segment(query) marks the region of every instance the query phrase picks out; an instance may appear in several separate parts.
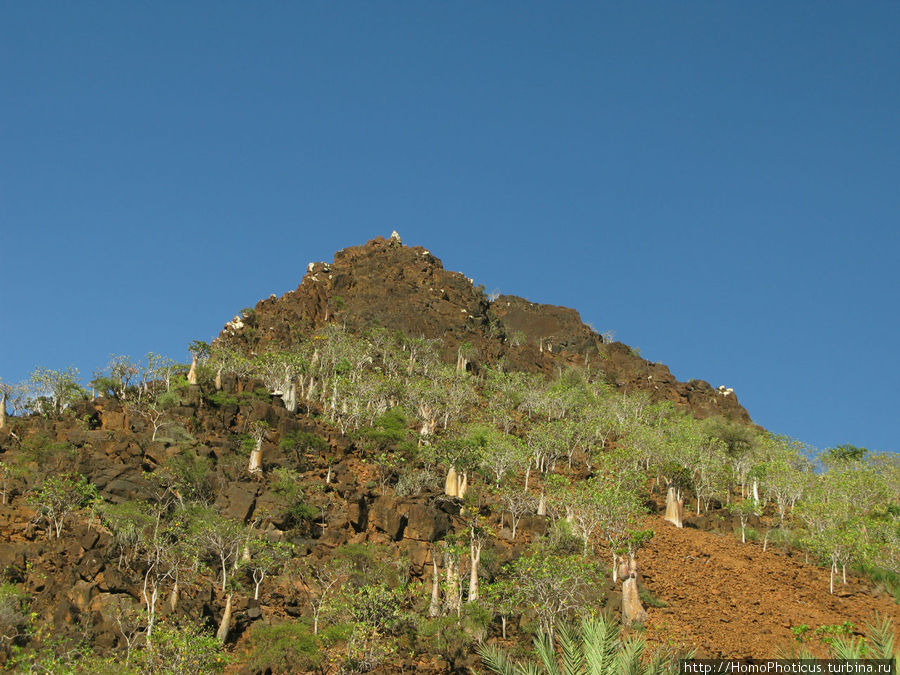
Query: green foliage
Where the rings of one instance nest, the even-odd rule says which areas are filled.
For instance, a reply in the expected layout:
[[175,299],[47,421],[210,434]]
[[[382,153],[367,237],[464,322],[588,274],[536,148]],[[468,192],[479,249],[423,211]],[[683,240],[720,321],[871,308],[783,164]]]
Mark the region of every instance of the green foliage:
[[599,565],[578,555],[563,555],[537,546],[505,567],[502,575],[512,580],[516,587],[516,602],[521,608],[530,610],[538,616],[540,631],[545,634],[552,635],[557,624],[585,611],[592,601],[602,575]]
[[37,431],[25,437],[22,442],[21,447],[22,455],[26,462],[32,462],[42,469],[50,469],[57,468],[62,464],[70,462],[75,456],[76,450],[71,444],[63,441],[58,441],[41,431]]
[[313,635],[311,626],[305,619],[275,624],[254,623],[248,632],[247,642],[246,665],[258,673],[270,669],[274,673],[284,673],[307,672],[318,669],[324,661],[321,642],[318,637]]
[[70,514],[86,506],[98,497],[96,486],[88,482],[82,474],[68,473],[48,477],[37,491],[29,495],[29,501],[34,507],[41,518],[46,520],[48,524],[48,538],[55,534],[56,538],[60,538],[65,521]]
[[279,442],[279,448],[286,452],[293,452],[301,465],[304,465],[306,455],[310,454],[318,456],[327,455],[330,449],[327,440],[315,434],[302,431],[294,431],[283,435]]
[[237,395],[221,390],[210,394],[207,398],[211,403],[217,407],[230,406],[237,406],[241,402]]
[[30,378],[34,399],[33,408],[44,414],[59,413],[68,406],[87,395],[85,391],[78,382],[79,372],[77,368],[70,367],[65,370],[55,370],[43,368],[38,368],[31,374]]
[[210,500],[213,496],[212,484],[210,480],[212,465],[209,459],[200,455],[192,448],[184,448],[177,454],[169,458],[162,467],[158,470],[160,479],[167,485],[177,490],[184,500],[205,502]]
[[428,469],[415,469],[411,467],[406,467],[400,473],[395,487],[395,491],[398,496],[416,496],[429,491],[437,491],[441,489],[442,485],[441,477],[433,471]]
[[825,453],[827,458],[833,462],[847,462],[860,461],[864,459],[869,451],[865,448],[859,447],[848,444],[844,444],[831,448],[827,449]]
[[639,596],[644,605],[659,608],[668,606],[666,602],[655,595],[645,588],[644,588],[639,591]]
[[0,643],[7,642],[14,644],[24,641],[25,630],[29,622],[29,594],[17,584],[3,582],[0,586]]
[[505,652],[494,646],[482,645],[477,648],[478,653],[489,670],[502,675],[618,675],[629,673],[645,675],[673,675],[679,671],[677,655],[662,651],[648,656],[645,642],[642,637],[621,638],[619,624],[613,619],[602,615],[595,618],[586,618],[581,621],[577,633],[564,626],[559,631],[559,651],[555,647],[551,638],[545,634],[534,638],[534,647],[539,663],[514,663]]
[[272,479],[271,486],[273,491],[281,497],[285,504],[285,511],[294,525],[302,522],[312,522],[318,515],[320,511],[313,506],[306,503],[304,493],[300,483],[300,474],[293,470],[285,468],[277,468],[272,473]]
[[357,437],[368,450],[376,454],[391,450],[404,454],[410,455],[414,453],[416,448],[409,426],[410,422],[401,408],[395,407],[390,409],[375,420],[371,427],[363,428],[357,432]]
[[197,675],[201,673],[214,673],[223,671],[229,659],[218,640],[197,623],[183,621],[182,624],[159,622],[152,635],[149,646],[132,655],[135,664],[142,673],[165,675]]

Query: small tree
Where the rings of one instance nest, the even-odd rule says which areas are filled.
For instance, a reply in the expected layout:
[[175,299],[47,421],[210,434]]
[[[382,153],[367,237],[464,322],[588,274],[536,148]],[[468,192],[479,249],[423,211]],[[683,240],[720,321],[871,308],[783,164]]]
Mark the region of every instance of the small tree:
[[93,500],[97,499],[97,491],[95,486],[87,481],[83,475],[71,473],[48,477],[40,489],[29,496],[29,502],[36,507],[39,517],[46,520],[48,524],[48,538],[60,538],[65,521],[69,515],[87,505]]
[[259,600],[260,585],[268,575],[276,572],[293,553],[293,545],[287,542],[269,541],[261,535],[256,535],[251,540],[249,546],[250,560],[247,564],[250,570],[254,584],[254,599]]
[[293,567],[300,578],[304,594],[305,594],[313,615],[313,634],[317,635],[319,631],[319,626],[323,611],[327,606],[337,585],[346,579],[349,572],[349,567],[346,561],[339,558],[333,558],[323,563],[315,563],[305,560]]
[[534,610],[538,617],[540,632],[549,637],[552,643],[557,625],[587,607],[592,590],[596,587],[599,574],[594,564],[578,556],[563,555],[540,549],[534,549],[505,567],[505,575],[518,588],[517,605]]
[[77,368],[71,367],[61,371],[42,368],[38,368],[31,374],[30,381],[34,398],[38,402],[42,400],[49,401],[53,411],[57,414],[72,403],[85,395],[84,390],[78,382],[79,372]]
[[250,433],[255,443],[255,447],[251,450],[248,468],[248,472],[252,474],[262,472],[262,444],[264,439],[270,428],[267,422],[261,420],[257,420],[252,424]]
[[742,499],[739,501],[735,502],[730,505],[729,510],[738,516],[740,522],[742,543],[746,543],[746,537],[745,532],[747,523],[752,516],[760,516],[760,511],[759,507],[752,499]]
[[518,525],[523,515],[535,508],[535,498],[519,486],[511,482],[507,482],[500,486],[495,492],[510,515],[510,521],[512,538],[515,539]]
[[194,339],[190,344],[188,348],[191,355],[192,359],[187,378],[189,384],[194,385],[198,384],[198,366],[203,363],[208,359],[210,352],[210,347],[208,343]]

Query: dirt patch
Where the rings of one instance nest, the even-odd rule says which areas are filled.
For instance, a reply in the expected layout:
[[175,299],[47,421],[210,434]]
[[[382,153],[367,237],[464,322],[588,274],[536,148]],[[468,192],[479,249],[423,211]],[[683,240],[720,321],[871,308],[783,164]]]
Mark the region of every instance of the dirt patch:
[[813,628],[851,621],[859,633],[876,612],[892,618],[896,627],[900,626],[900,607],[888,596],[875,597],[870,581],[849,576],[847,585],[836,584],[834,595],[829,594],[829,571],[811,563],[806,565],[802,554],[790,555],[771,548],[764,552],[761,544],[742,544],[738,538],[689,528],[678,529],[656,517],[647,524],[657,533],[640,556],[641,572],[645,587],[668,604],[664,608],[650,608],[645,634],[649,642],[696,649],[698,657],[774,657],[778,648],[795,642],[791,627],[806,624]]

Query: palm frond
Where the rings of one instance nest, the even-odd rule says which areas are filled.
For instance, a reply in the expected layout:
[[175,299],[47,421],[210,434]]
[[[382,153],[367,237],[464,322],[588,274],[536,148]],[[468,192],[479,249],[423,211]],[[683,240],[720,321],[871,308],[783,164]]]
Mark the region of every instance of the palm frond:
[[584,671],[584,656],[581,647],[580,640],[575,637],[568,626],[563,626],[559,631],[558,638],[561,654],[561,660],[562,672],[566,675],[581,675]]
[[631,637],[624,642],[616,654],[615,661],[614,672],[618,675],[643,675],[644,671],[642,660],[643,653],[646,645],[643,637]]
[[846,638],[841,636],[835,638],[831,645],[831,651],[834,657],[838,659],[860,659],[864,658],[866,649],[864,640],[857,637]]
[[482,644],[475,649],[487,668],[499,675],[519,675],[523,670],[512,662],[508,657],[504,651],[493,645]]
[[899,655],[895,652],[894,635],[892,620],[888,617],[880,617],[876,614],[874,620],[866,625],[866,629],[868,641],[868,657],[876,659],[897,659]]
[[548,675],[561,675],[557,661],[555,648],[549,636],[545,634],[541,634],[534,638],[534,646],[545,672]]
[[590,675],[605,675],[613,673],[612,667],[618,640],[619,626],[615,619],[602,616],[596,619],[586,619],[582,621],[581,629],[584,657],[587,666],[587,670]]

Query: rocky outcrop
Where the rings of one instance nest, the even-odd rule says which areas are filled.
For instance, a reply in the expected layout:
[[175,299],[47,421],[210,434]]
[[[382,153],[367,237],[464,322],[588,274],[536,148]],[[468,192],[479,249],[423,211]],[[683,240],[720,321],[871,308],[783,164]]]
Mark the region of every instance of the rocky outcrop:
[[[404,246],[399,239],[378,237],[363,245],[337,251],[332,262],[311,262],[298,288],[279,297],[272,296],[259,302],[253,310],[226,323],[217,340],[250,353],[289,347],[332,321],[339,321],[355,332],[378,326],[398,331],[409,337],[437,339],[443,358],[472,370],[503,361],[510,370],[556,374],[559,365],[587,365],[601,371],[611,385],[624,392],[645,391],[655,400],[668,400],[700,417],[716,415],[747,423],[751,419],[734,394],[723,396],[704,381],[678,382],[664,365],[643,360],[634,350],[621,343],[608,344],[583,321],[575,309],[536,303],[511,295],[501,295],[491,303],[481,287],[459,272],[445,270],[440,260],[421,246]],[[460,359],[460,346],[467,345],[468,358]],[[125,422],[110,418],[109,424]]]

